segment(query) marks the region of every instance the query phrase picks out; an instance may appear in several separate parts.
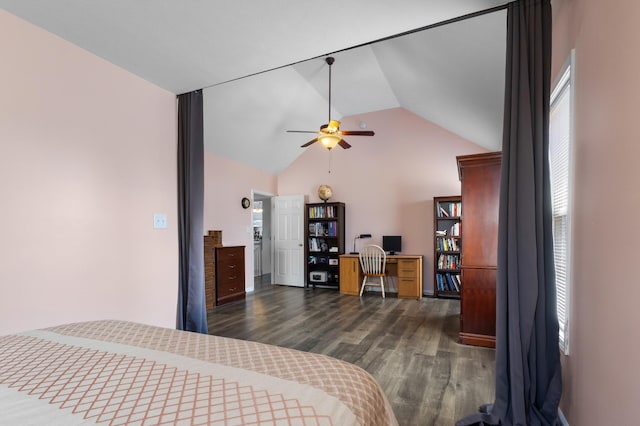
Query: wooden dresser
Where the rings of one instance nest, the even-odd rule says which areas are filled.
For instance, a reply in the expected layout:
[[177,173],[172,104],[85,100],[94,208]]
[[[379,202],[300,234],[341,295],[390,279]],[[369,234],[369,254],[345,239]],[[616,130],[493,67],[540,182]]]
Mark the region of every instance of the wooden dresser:
[[245,246],[229,246],[227,247],[215,247],[215,264],[214,268],[215,272],[215,304],[220,305],[234,301],[245,299],[245,275],[244,256]]
[[463,240],[461,252],[460,267],[462,277],[460,313],[460,328],[459,339],[461,343],[480,346],[495,347],[496,315],[496,291],[498,220],[501,165],[501,152],[457,156],[458,167],[461,184],[462,211],[461,220],[461,236]]

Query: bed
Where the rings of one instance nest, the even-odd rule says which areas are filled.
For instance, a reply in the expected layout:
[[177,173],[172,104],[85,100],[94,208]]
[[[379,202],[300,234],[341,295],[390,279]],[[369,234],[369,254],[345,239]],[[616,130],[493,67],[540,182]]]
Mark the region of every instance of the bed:
[[397,425],[397,421],[383,392],[372,376],[357,366],[325,356],[253,342],[181,331],[122,321],[109,320],[75,323],[0,337],[0,424],[60,424],[157,425],[161,424],[218,425]]

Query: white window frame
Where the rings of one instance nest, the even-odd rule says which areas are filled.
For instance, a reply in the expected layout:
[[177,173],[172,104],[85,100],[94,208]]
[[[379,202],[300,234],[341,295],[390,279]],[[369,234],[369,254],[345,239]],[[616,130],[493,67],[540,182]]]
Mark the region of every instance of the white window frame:
[[[569,104],[568,149],[566,166],[567,188],[566,210],[563,210],[564,214],[557,215],[556,205],[553,209],[554,223],[557,217],[565,216],[566,223],[564,243],[565,251],[564,255],[565,263],[561,268],[564,272],[564,283],[556,271],[556,288],[559,295],[564,295],[564,312],[560,303],[557,305],[559,324],[559,338],[560,348],[565,355],[569,355],[569,332],[571,281],[572,259],[571,255],[572,247],[572,218],[574,185],[573,161],[574,157],[574,111],[575,69],[575,52],[572,50],[568,59],[563,67],[558,80],[554,86],[550,98],[550,128],[553,120],[554,107],[568,95]],[[554,162],[549,158],[551,173],[552,198],[555,198],[553,166]],[[554,142],[550,133],[550,157]],[[555,244],[554,245],[554,258],[558,261]]]

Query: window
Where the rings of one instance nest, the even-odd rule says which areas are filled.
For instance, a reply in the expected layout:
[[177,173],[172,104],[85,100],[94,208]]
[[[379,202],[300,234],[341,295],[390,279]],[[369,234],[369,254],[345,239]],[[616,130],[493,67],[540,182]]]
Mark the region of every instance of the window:
[[569,303],[571,228],[571,206],[572,120],[572,91],[573,83],[572,78],[573,54],[565,67],[560,79],[551,94],[550,101],[549,153],[553,214],[553,227],[554,255],[556,274],[557,304],[557,310],[559,325],[560,348],[568,355],[569,349]]

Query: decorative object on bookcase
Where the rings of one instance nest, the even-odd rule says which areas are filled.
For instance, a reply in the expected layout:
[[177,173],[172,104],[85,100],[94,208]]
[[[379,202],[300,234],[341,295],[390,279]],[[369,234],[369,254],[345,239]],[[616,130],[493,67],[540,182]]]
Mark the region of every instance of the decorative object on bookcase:
[[339,289],[339,256],[345,252],[345,204],[340,202],[325,202],[323,203],[310,203],[305,205],[305,257],[307,261],[305,265],[305,272],[307,287],[324,286]]
[[434,295],[438,297],[459,298],[462,285],[460,270],[460,256],[462,245],[462,239],[460,235],[461,227],[462,204],[460,196],[448,196],[444,197],[434,197],[433,203],[434,207]]
[[319,186],[318,191],[318,197],[322,200],[326,202],[327,201],[331,198],[333,194],[332,189],[329,185],[323,184]]

